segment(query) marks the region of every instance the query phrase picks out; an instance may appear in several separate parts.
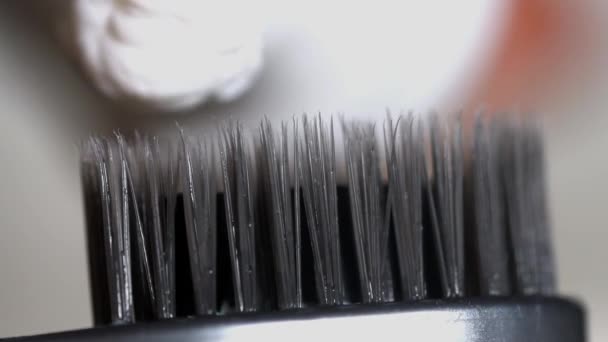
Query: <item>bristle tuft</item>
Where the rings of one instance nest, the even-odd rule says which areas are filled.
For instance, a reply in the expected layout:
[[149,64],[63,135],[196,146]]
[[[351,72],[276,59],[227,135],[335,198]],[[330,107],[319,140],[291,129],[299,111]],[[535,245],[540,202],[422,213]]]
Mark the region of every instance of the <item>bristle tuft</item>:
[[475,237],[478,265],[479,290],[481,295],[496,295],[503,296],[511,294],[511,280],[509,274],[509,257],[505,215],[504,193],[501,184],[498,148],[500,139],[500,131],[497,123],[484,121],[480,116],[475,121],[473,143],[472,163],[473,195]]
[[299,309],[313,306],[424,300],[471,296],[549,295],[555,292],[555,276],[545,190],[543,150],[539,126],[525,122],[478,118],[470,129],[464,129],[461,117],[417,116],[410,114],[385,119],[383,141],[379,141],[374,123],[341,120],[343,139],[346,178],[338,184],[333,120],[306,116],[274,127],[268,119],[262,120],[257,134],[248,134],[240,123],[230,122],[219,131],[219,141],[193,134],[178,126],[173,135],[163,138],[139,134],[89,138],[83,145],[81,159],[96,322],[116,324],[197,315],[216,315],[244,312]]
[[329,129],[320,116],[310,120],[304,115],[303,122],[303,132],[304,138],[300,155],[302,166],[300,170],[303,197],[308,229],[312,246],[317,292],[320,304],[331,305],[343,304],[346,299],[343,281],[342,260],[340,242],[337,203],[336,165],[335,156],[335,145],[332,119]]
[[431,227],[433,231],[437,256],[441,285],[444,297],[461,297],[465,295],[464,243],[463,216],[463,185],[464,163],[463,149],[460,122],[459,118],[452,118],[451,122],[441,121],[435,113],[430,120],[431,170],[427,171],[427,175],[432,175],[433,179],[428,181],[427,186],[431,210]]
[[195,309],[197,315],[216,313],[217,273],[217,219],[216,202],[217,194],[214,152],[213,145],[202,139],[188,139],[180,129],[181,146],[179,154],[179,166],[183,199],[184,214],[188,245]]
[[376,138],[374,124],[348,123],[343,122],[343,129],[345,137],[345,151],[350,208],[352,220],[351,227],[353,231],[362,299],[364,303],[382,302],[387,301],[392,298],[388,248],[389,226],[384,217],[385,205],[381,182],[380,167],[380,158]]
[[551,294],[554,290],[554,269],[545,196],[544,161],[541,137],[538,128],[529,123],[506,122],[502,126],[504,130],[502,137],[500,154],[502,158],[502,180],[506,197],[506,206],[515,272],[515,280],[518,293],[526,295],[535,294]]
[[224,187],[224,200],[228,233],[228,238],[235,296],[236,310],[241,312],[258,310],[260,302],[258,298],[258,277],[256,257],[256,218],[255,214],[256,188],[252,183],[256,176],[253,165],[251,150],[241,124],[233,123],[223,129],[220,152],[222,169],[222,176]]
[[423,198],[422,193],[424,181],[424,151],[422,126],[421,121],[412,114],[402,117],[394,126],[390,115],[386,121],[384,136],[385,136],[386,159],[388,175],[388,204],[391,208],[391,215],[393,222],[396,248],[397,252],[402,295],[406,299],[411,300],[424,299],[427,294],[424,269],[423,208]]
[[[277,296],[279,308],[286,309],[302,307],[300,244],[299,210],[294,210],[294,203],[291,192],[293,185],[291,180],[298,178],[290,173],[289,156],[289,134],[287,125],[283,123],[278,138],[275,138],[273,130],[269,120],[265,119],[262,123],[260,129],[262,162],[269,199],[272,248],[273,248]],[[294,194],[296,201],[299,201],[299,191]]]

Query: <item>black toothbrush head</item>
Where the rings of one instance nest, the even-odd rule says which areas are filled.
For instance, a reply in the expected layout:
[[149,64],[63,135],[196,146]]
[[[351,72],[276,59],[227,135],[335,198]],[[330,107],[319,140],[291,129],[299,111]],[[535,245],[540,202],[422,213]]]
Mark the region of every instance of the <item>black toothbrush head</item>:
[[[545,194],[541,136],[537,125],[528,122],[476,119],[472,127],[464,127],[460,117],[416,116],[409,114],[393,119],[389,116],[381,128],[370,123],[341,120],[335,129],[333,119],[304,116],[274,128],[268,120],[261,121],[258,132],[246,132],[239,123],[229,123],[218,132],[218,140],[202,137],[178,127],[174,136],[162,138],[138,135],[89,138],[82,148],[82,169],[88,229],[96,324],[128,325],[108,328],[132,337],[143,326],[180,337],[179,326],[204,334],[258,324],[326,319],[398,315],[404,324],[418,312],[439,323],[443,314],[460,312],[470,320],[465,328],[482,331],[467,341],[488,340],[495,337],[507,341],[530,335],[541,341],[580,341],[584,339],[582,311],[574,304],[554,297],[555,279]],[[519,314],[510,332],[495,321]],[[344,165],[337,165],[336,150],[343,147]],[[345,180],[336,179],[341,167],[345,172]],[[183,321],[188,316],[200,316],[189,324]]]

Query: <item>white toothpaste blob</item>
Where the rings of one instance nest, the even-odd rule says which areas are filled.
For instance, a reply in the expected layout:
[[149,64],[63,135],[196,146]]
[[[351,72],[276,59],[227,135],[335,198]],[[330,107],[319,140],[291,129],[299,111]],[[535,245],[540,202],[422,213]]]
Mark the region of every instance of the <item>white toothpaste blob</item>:
[[245,0],[74,0],[74,12],[76,41],[79,58],[98,88],[109,97],[144,104],[151,107],[166,110],[180,110],[189,108],[211,98],[221,101],[229,101],[240,95],[249,88],[262,65],[262,52],[263,48],[261,28]]

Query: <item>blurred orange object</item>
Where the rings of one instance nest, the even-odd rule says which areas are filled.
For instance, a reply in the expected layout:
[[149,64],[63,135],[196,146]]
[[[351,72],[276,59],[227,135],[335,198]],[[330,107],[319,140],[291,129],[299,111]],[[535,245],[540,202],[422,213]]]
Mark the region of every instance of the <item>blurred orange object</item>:
[[510,109],[514,106],[525,111],[535,110],[564,90],[564,86],[572,82],[572,77],[584,74],[580,69],[587,66],[587,61],[593,54],[592,6],[584,1],[524,0],[512,0],[512,11],[507,21],[506,30],[491,63],[479,77],[468,103],[472,110],[482,103],[488,111]]

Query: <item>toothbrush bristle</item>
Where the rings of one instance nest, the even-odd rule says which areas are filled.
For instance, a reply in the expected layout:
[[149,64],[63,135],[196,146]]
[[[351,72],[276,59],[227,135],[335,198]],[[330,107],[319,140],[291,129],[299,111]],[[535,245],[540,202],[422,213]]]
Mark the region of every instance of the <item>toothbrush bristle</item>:
[[[247,132],[240,123],[233,122],[220,129],[217,143],[178,126],[173,136],[164,139],[140,134],[90,138],[83,144],[81,160],[97,321],[118,323],[171,318],[188,315],[212,315],[236,312],[287,310],[313,306],[421,300],[427,298],[552,294],[555,284],[544,180],[543,148],[539,129],[535,123],[479,119],[467,130],[459,116],[416,116],[408,113],[395,120],[388,116],[382,128],[367,122],[340,121],[341,134],[335,134],[333,120],[305,116],[275,127],[265,118],[256,133]],[[345,165],[337,165],[336,151],[344,151]],[[336,178],[343,168],[347,172],[344,180]]]

